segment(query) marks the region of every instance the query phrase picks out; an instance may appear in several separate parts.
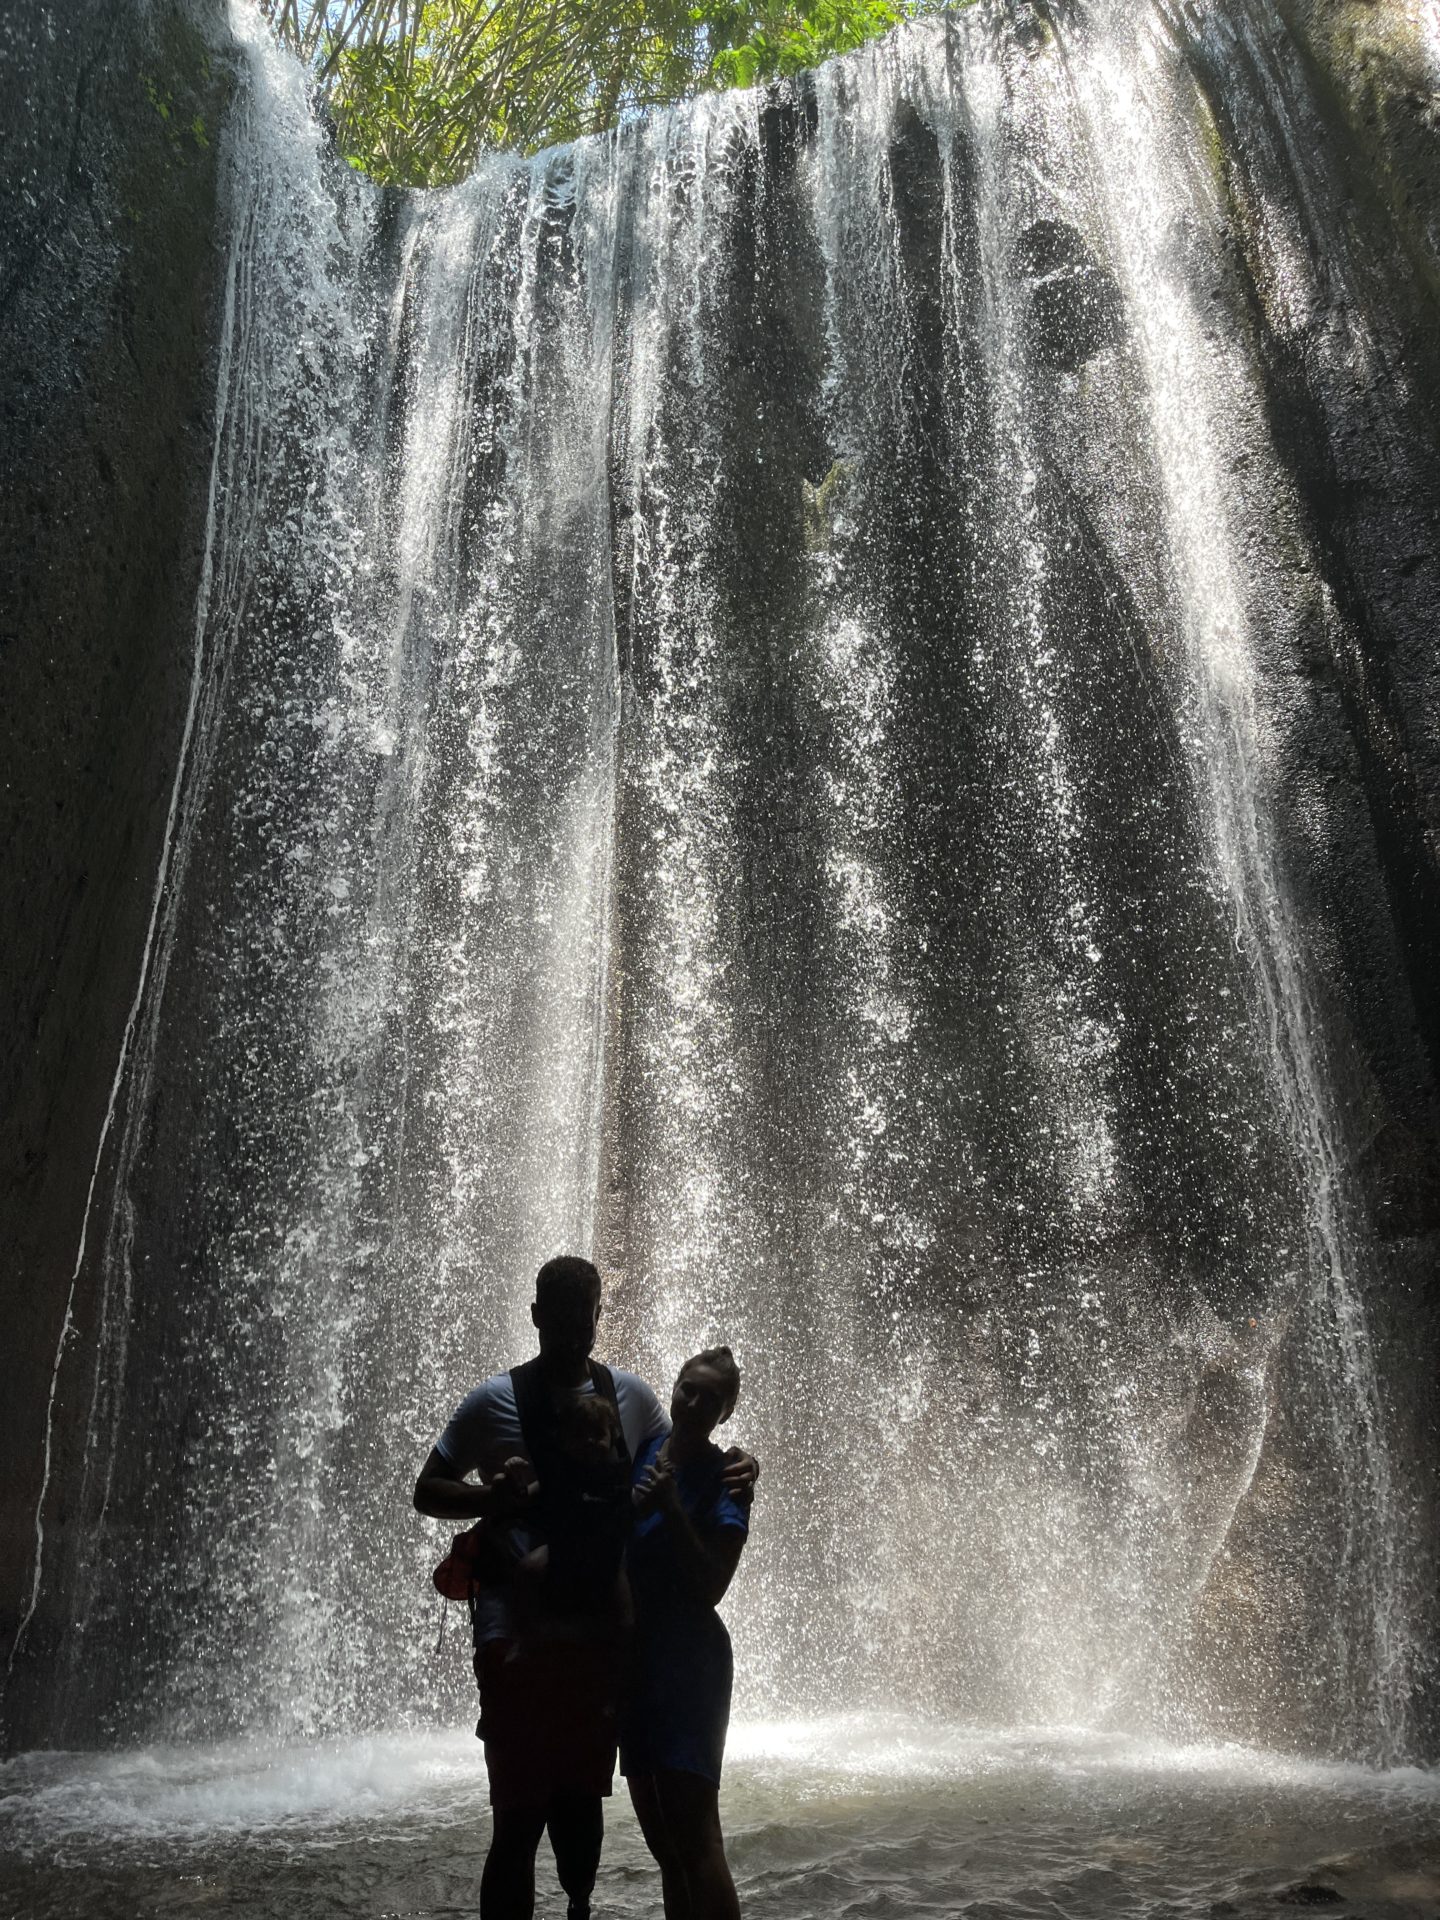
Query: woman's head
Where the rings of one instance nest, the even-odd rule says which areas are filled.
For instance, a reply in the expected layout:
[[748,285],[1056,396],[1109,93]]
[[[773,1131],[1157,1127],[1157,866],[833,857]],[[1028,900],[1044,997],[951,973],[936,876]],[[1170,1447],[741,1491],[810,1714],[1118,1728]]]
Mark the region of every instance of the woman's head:
[[708,1434],[729,1418],[737,1402],[740,1388],[740,1371],[729,1346],[718,1346],[698,1352],[682,1365],[673,1390],[670,1410],[672,1422],[676,1428]]

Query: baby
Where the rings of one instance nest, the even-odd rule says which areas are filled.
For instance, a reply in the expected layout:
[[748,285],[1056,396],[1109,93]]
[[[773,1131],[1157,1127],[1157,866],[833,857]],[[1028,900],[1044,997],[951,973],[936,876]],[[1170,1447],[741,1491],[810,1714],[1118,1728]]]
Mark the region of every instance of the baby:
[[556,1409],[543,1480],[529,1460],[517,1456],[506,1461],[500,1473],[510,1484],[516,1505],[513,1514],[483,1519],[453,1540],[451,1552],[435,1571],[433,1584],[448,1598],[473,1600],[482,1588],[510,1592],[517,1630],[528,1634],[572,1631],[599,1617],[628,1618],[628,1593],[621,1568],[631,1520],[629,1467],[617,1411],[607,1397],[576,1395]]
[[529,1460],[507,1459],[500,1473],[509,1483],[517,1504],[512,1514],[481,1520],[456,1537],[434,1574],[435,1588],[449,1600],[474,1600],[481,1588],[502,1589],[512,1595],[518,1629],[528,1632],[557,1630],[567,1621],[573,1626],[600,1615],[628,1617],[629,1599],[622,1568],[630,1526],[630,1473],[619,1416],[610,1401],[600,1394],[579,1394],[556,1409],[552,1435],[554,1444],[542,1484]]
[[556,1446],[543,1480],[534,1484],[513,1539],[516,1601],[523,1627],[531,1630],[559,1632],[602,1616],[611,1618],[624,1607],[623,1559],[631,1518],[629,1465],[617,1412],[609,1400],[596,1394],[576,1397],[557,1412],[554,1431]]

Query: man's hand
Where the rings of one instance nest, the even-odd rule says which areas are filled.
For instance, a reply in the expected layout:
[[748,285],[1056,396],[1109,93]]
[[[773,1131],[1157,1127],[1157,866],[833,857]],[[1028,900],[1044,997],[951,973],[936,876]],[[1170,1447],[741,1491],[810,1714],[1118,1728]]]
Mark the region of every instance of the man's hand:
[[[432,1450],[416,1483],[413,1496],[416,1509],[429,1517],[446,1521],[470,1521],[486,1517],[509,1518],[523,1503],[515,1488],[520,1474],[510,1474],[511,1467],[523,1466],[526,1486],[530,1481],[531,1470],[527,1462],[509,1461],[489,1483],[481,1485],[470,1483],[437,1448]],[[506,1483],[502,1490],[497,1484],[502,1481]]]
[[486,1516],[501,1520],[511,1518],[533,1499],[538,1491],[538,1482],[534,1479],[531,1463],[523,1456],[513,1456],[505,1461],[502,1467],[489,1481],[487,1490],[490,1498]]
[[722,1486],[740,1505],[748,1507],[753,1501],[755,1487],[760,1474],[760,1465],[755,1457],[737,1446],[731,1445],[723,1454]]

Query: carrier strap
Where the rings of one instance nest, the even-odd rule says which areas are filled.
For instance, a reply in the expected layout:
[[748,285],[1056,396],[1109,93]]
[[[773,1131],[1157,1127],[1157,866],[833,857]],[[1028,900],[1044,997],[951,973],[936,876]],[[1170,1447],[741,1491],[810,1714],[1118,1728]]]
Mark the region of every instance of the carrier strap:
[[[509,1374],[527,1456],[544,1484],[548,1467],[552,1467],[556,1449],[556,1409],[555,1398],[538,1357],[511,1369]],[[591,1359],[588,1364],[590,1377],[595,1392],[607,1399],[615,1410],[621,1433],[620,1446],[628,1472],[632,1463],[619,1416],[618,1397],[611,1369]]]

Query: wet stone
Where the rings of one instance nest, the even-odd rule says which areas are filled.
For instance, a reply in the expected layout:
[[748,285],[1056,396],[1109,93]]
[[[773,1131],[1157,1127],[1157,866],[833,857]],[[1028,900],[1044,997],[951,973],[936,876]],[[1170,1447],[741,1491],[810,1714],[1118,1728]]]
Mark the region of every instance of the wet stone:
[[1071,224],[1046,218],[1035,222],[1023,232],[1016,248],[1017,265],[1030,286],[1028,329],[1030,349],[1042,364],[1071,373],[1120,339],[1123,327],[1120,294],[1112,275],[1100,266],[1084,236]]

